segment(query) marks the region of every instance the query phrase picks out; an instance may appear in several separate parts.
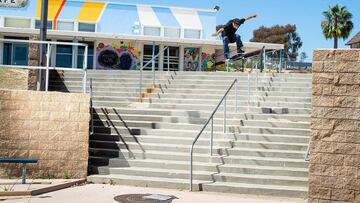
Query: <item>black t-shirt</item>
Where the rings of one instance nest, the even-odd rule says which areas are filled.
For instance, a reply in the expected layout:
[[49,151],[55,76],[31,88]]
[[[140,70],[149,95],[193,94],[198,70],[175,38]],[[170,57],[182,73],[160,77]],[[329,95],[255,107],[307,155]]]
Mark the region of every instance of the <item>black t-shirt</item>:
[[[234,36],[237,30],[237,28],[236,30],[233,26],[233,21],[235,20],[231,20],[225,25],[224,26],[224,30],[222,34],[222,36],[226,36],[230,37]],[[245,19],[243,18],[241,19],[240,20],[240,24],[239,26],[243,24],[245,21]]]

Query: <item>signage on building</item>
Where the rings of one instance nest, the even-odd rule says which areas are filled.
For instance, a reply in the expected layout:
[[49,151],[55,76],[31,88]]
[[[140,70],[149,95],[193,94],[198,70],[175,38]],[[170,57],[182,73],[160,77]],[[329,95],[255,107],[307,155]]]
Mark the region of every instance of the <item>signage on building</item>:
[[11,7],[20,8],[26,6],[26,5],[28,2],[28,0],[0,0],[0,7]]

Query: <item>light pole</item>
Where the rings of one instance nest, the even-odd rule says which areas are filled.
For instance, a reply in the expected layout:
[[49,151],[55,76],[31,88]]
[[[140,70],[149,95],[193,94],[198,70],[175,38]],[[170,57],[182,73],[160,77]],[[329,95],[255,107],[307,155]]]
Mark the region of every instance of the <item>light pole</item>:
[[[47,31],[48,11],[48,0],[42,0],[41,14],[40,31],[40,41],[46,41],[47,39]],[[42,67],[46,65],[46,44],[40,44],[40,57],[39,62]],[[45,74],[44,70],[39,70],[38,79],[38,85],[37,89],[40,90],[44,90],[45,88]]]

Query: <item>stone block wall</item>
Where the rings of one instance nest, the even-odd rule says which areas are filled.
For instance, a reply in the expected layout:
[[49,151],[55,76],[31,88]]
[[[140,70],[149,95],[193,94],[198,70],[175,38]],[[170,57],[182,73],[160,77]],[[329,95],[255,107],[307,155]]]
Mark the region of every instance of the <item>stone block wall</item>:
[[[52,92],[20,91],[0,90],[0,157],[11,158],[36,158],[40,161],[36,164],[28,164],[28,172],[32,177],[41,178],[82,178],[87,176],[88,161],[89,129],[89,94],[76,94]],[[19,164],[0,164],[0,176],[18,176],[20,173],[19,168]]]
[[349,50],[315,50],[313,56],[313,78],[311,128],[311,137],[309,177],[309,202],[313,203],[348,202],[360,202],[360,49]]

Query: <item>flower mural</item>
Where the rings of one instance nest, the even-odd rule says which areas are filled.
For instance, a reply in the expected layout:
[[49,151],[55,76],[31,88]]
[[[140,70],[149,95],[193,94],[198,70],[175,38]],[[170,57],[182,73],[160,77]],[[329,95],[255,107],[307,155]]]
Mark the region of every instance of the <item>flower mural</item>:
[[138,65],[140,65],[139,57],[140,55],[139,51],[136,50],[131,42],[121,41],[113,41],[111,42],[98,42],[97,44],[96,53],[97,69],[108,70],[136,70]]

